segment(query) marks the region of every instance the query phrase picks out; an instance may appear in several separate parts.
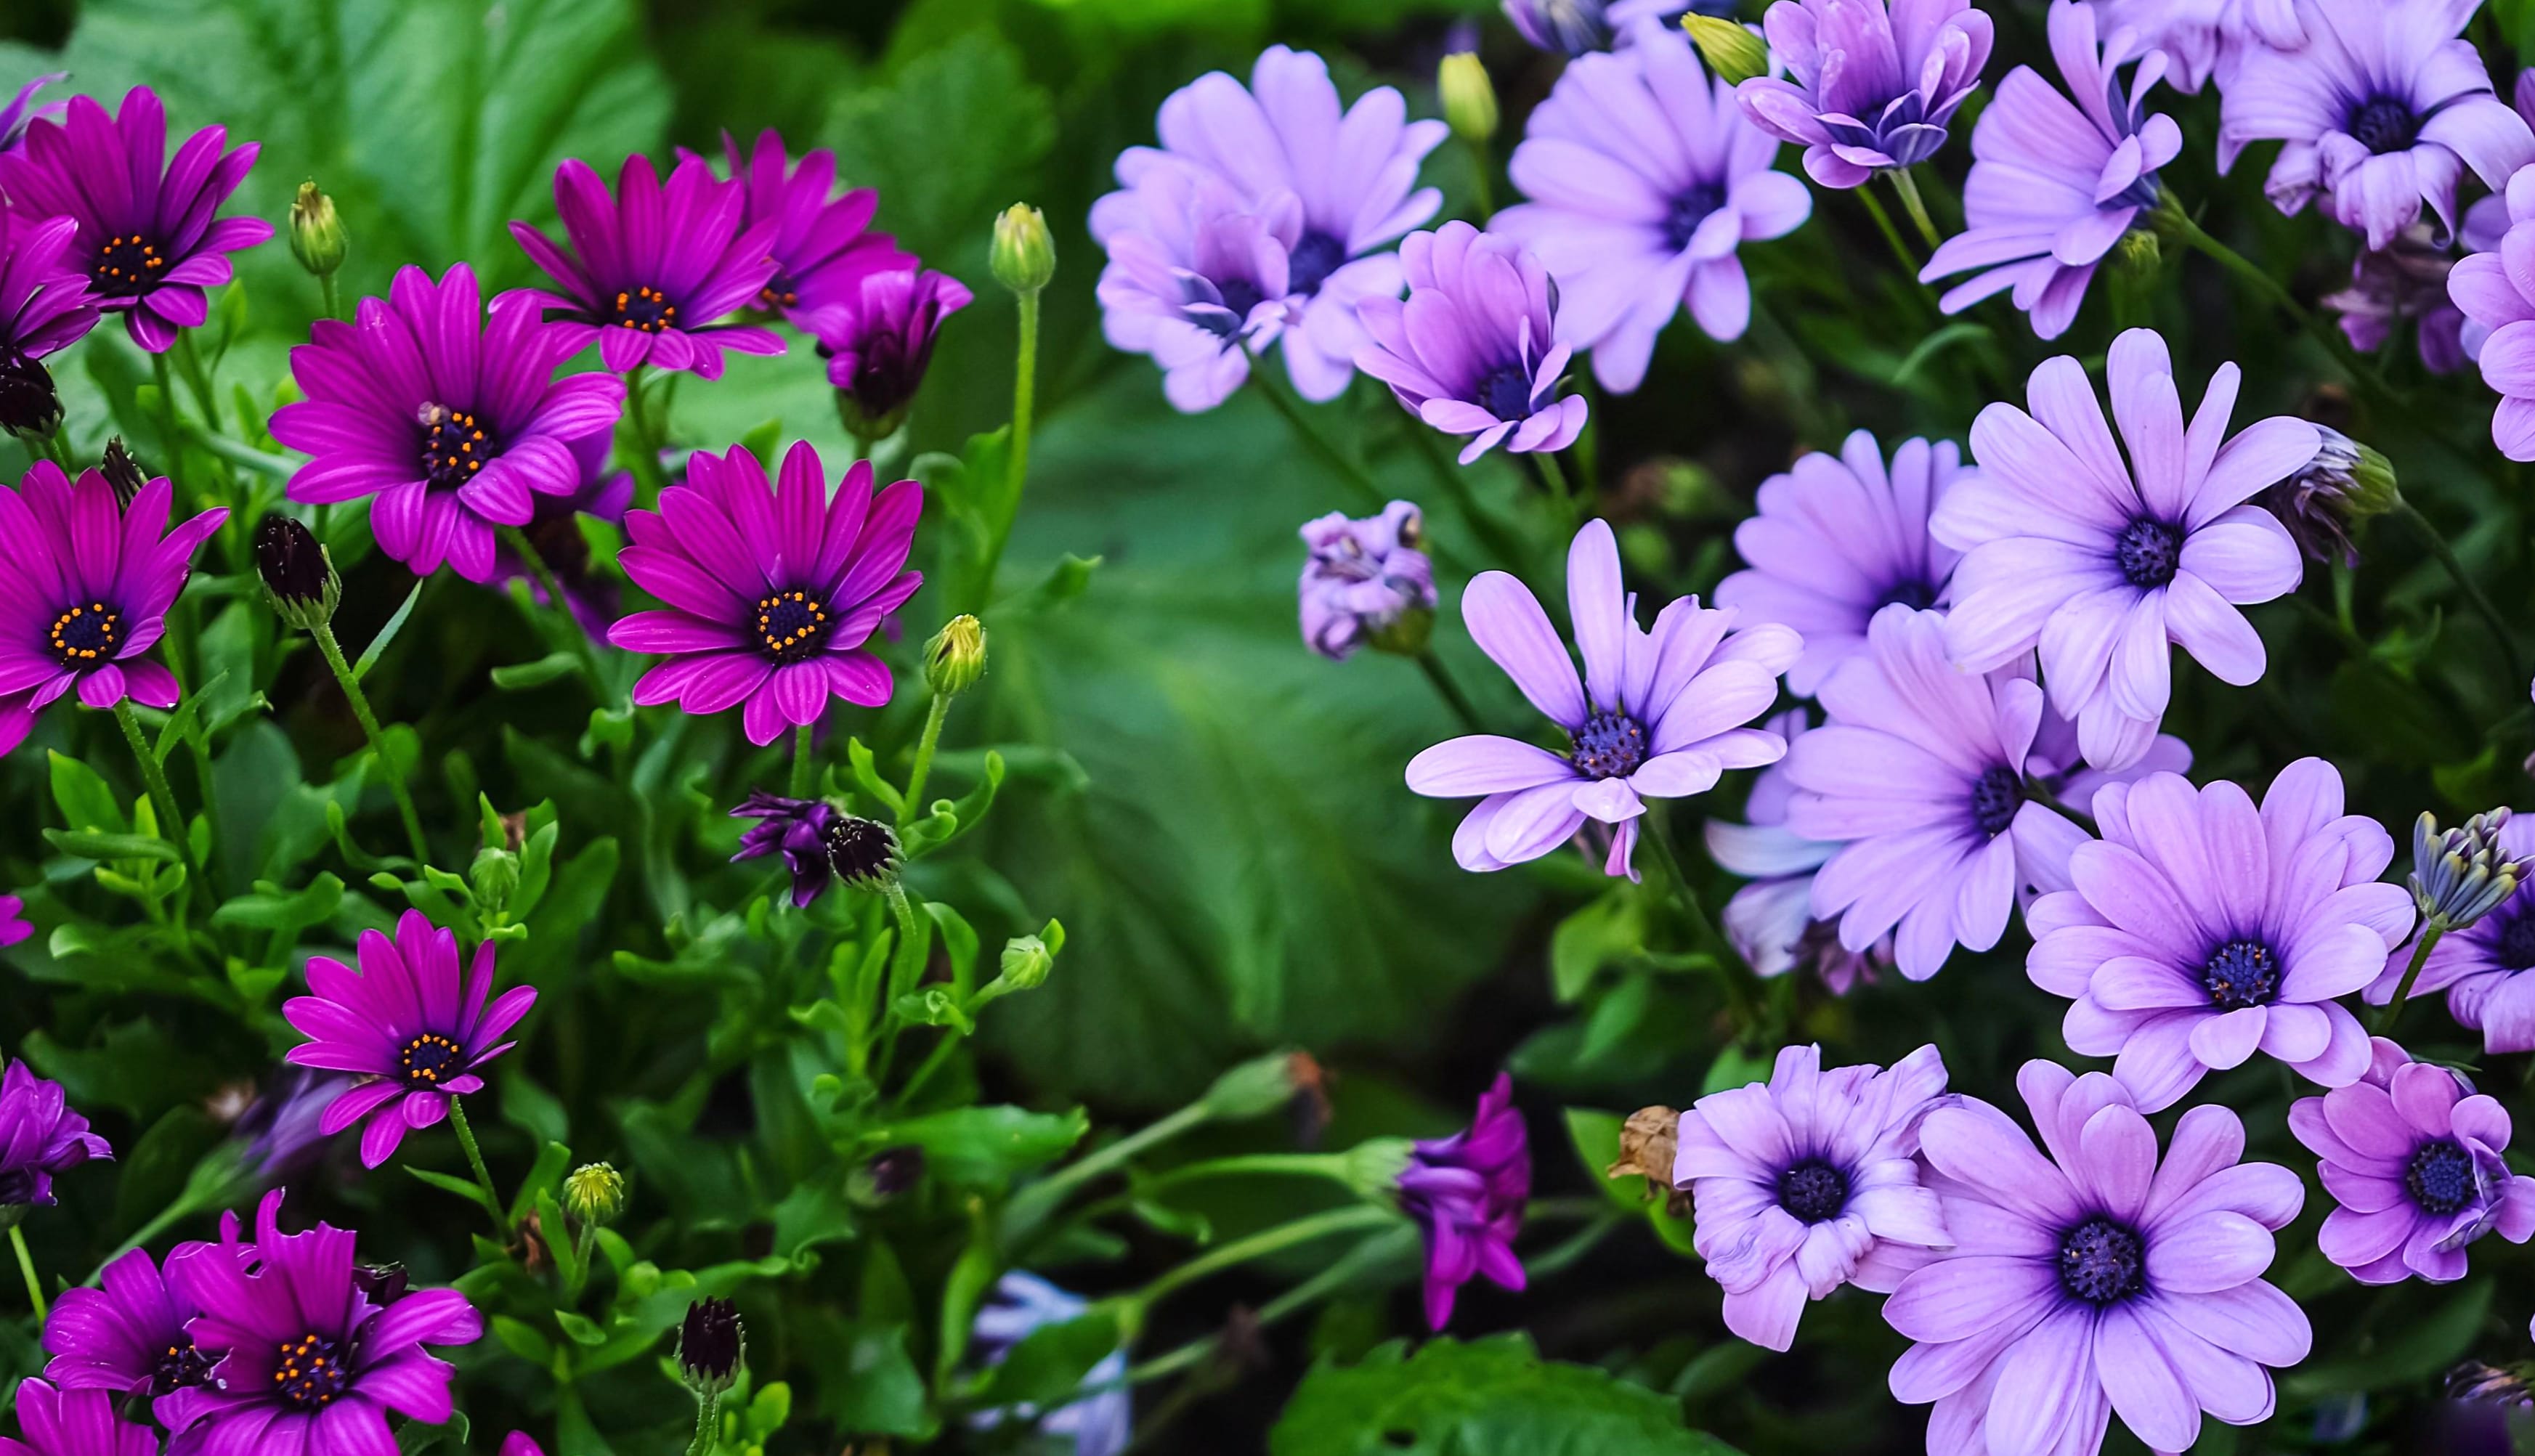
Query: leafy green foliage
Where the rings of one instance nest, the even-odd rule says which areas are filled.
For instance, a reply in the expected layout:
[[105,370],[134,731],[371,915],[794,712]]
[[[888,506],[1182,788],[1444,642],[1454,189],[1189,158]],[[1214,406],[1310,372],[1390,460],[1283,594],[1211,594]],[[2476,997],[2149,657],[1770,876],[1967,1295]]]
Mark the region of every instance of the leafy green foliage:
[[1731,1447],[1712,1436],[1686,1428],[1677,1402],[1589,1367],[1542,1361],[1525,1335],[1510,1334],[1478,1341],[1431,1340],[1411,1354],[1403,1343],[1385,1344],[1351,1366],[1323,1362],[1307,1376],[1272,1433],[1271,1456],[1372,1456],[1394,1451],[1426,1456],[1735,1456]]

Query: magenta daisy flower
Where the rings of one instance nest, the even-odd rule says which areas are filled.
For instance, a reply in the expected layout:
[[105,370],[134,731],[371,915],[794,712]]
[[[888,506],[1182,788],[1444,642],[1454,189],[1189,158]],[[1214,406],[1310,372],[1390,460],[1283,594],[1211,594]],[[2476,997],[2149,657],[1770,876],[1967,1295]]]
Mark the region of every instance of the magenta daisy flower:
[[24,1439],[0,1437],[0,1456],[158,1456],[160,1446],[157,1434],[149,1427],[119,1420],[109,1394],[100,1390],[61,1390],[41,1379],[28,1379],[16,1387],[14,1401]]
[[2518,1244],[2535,1235],[2535,1179],[2512,1174],[2504,1155],[2513,1132],[2505,1108],[2451,1068],[2410,1061],[2395,1043],[2377,1037],[2365,1079],[2291,1105],[2290,1130],[2319,1157],[2318,1179],[2337,1203],[2318,1233],[2319,1249],[2364,1284],[2390,1284],[2416,1276],[2433,1283],[2453,1282],[2467,1273],[2466,1246],[2492,1231]]
[[1531,1171],[1525,1124],[1511,1103],[1511,1076],[1501,1071],[1479,1100],[1470,1126],[1448,1137],[1416,1141],[1409,1163],[1396,1179],[1400,1206],[1419,1226],[1425,1244],[1424,1308],[1431,1328],[1440,1332],[1449,1321],[1459,1287],[1480,1274],[1506,1290],[1519,1292],[1525,1287],[1525,1273],[1513,1249],[1529,1193]]
[[1928,520],[1937,504],[1964,473],[1958,447],[1949,441],[1906,440],[1892,452],[1889,469],[1874,435],[1862,429],[1849,435],[1838,455],[1808,454],[1759,487],[1756,514],[1736,527],[1735,544],[1747,568],[1729,576],[1715,588],[1716,603],[1742,611],[1751,620],[1781,623],[1803,635],[1804,651],[1786,675],[1790,693],[1813,697],[1833,669],[1866,649],[1869,624],[1883,607],[1896,602],[1917,609],[1943,605],[1959,553],[1930,537]]
[[260,217],[215,215],[251,169],[260,148],[253,142],[223,152],[226,131],[216,125],[193,134],[168,159],[165,111],[155,92],[143,86],[130,91],[113,118],[87,95],[71,97],[63,123],[34,119],[17,151],[0,151],[0,186],[12,211],[27,219],[74,218],[79,230],[72,270],[83,274],[99,309],[122,313],[132,340],[154,354],[172,345],[177,328],[199,327],[209,319],[206,289],[227,283],[233,273],[227,254],[267,241],[274,228]]
[[760,287],[753,306],[800,324],[804,314],[830,304],[850,303],[860,295],[862,279],[877,273],[914,271],[918,260],[897,248],[893,235],[869,230],[878,205],[877,193],[867,186],[835,194],[836,157],[831,149],[813,150],[791,165],[781,135],[771,127],[761,132],[745,158],[735,138],[725,131],[722,143],[730,176],[742,182],[744,205],[740,225],[744,232],[772,219],[778,227],[769,249],[777,271]]
[[1724,1292],[1723,1318],[1734,1334],[1770,1350],[1789,1350],[1805,1305],[1849,1283],[1884,1292],[1932,1250],[1951,1244],[1935,1191],[1923,1186],[1916,1158],[1921,1121],[1945,1100],[1947,1072],[1937,1047],[1924,1046],[1887,1069],[1865,1064],[1824,1070],[1819,1045],[1781,1049],[1769,1080],[1705,1096],[1681,1115],[1672,1183],[1691,1191],[1695,1206],[1694,1245]]
[[2035,940],[2026,967],[2036,986],[2073,1000],[2063,1026],[2069,1047],[2081,1056],[2118,1056],[2115,1072],[2140,1108],[2157,1112],[2184,1097],[2208,1070],[2239,1066],[2259,1050],[2324,1087],[2356,1081],[2368,1065],[2368,1036],[2338,999],[2370,985],[2414,923],[2409,895],[2398,885],[2376,881],[2393,855],[2393,841],[2374,819],[2344,813],[2340,774],[2322,759],[2306,758],[2281,770],[2257,809],[2244,789],[2225,780],[2197,789],[2174,773],[2099,790],[2092,805],[2102,840],[2079,845],[2069,859],[2071,889],[2042,896],[2026,915]]
[[1557,395],[1572,348],[1554,340],[1559,292],[1538,260],[1520,245],[1454,220],[1438,231],[1410,233],[1399,250],[1409,291],[1406,303],[1388,296],[1363,299],[1357,312],[1370,341],[1357,352],[1356,367],[1387,384],[1403,406],[1442,433],[1472,436],[1458,457],[1465,466],[1502,442],[1510,453],[1564,450],[1580,434],[1588,409],[1582,395]]
[[516,1045],[503,1039],[538,999],[534,988],[521,985],[493,998],[494,946],[489,940],[478,946],[463,977],[455,934],[435,927],[417,910],[402,915],[394,939],[376,930],[363,931],[357,945],[358,971],[332,956],[312,956],[306,968],[311,995],[292,999],[282,1008],[286,1020],[311,1041],[291,1049],[284,1060],[296,1064],[354,1073],[358,1077],[327,1109],[320,1127],[330,1136],[369,1118],[360,1146],[364,1164],[375,1169],[392,1156],[407,1129],[424,1129],[447,1118],[451,1098],[482,1090],[478,1069]]
[[896,432],[927,374],[938,333],[946,319],[974,300],[969,289],[945,273],[911,269],[864,275],[850,299],[800,311],[795,321],[814,337],[849,428],[860,438],[876,442]]
[[796,907],[807,907],[832,880],[833,871],[824,841],[835,812],[825,801],[796,800],[753,789],[743,803],[729,812],[730,817],[755,820],[743,833],[738,850],[730,859],[734,863],[779,853],[793,880],[792,898]]
[[2298,1177],[2279,1165],[2241,1162],[2245,1128],[2234,1111],[2207,1105],[2184,1113],[2161,1164],[2155,1132],[2118,1081],[2099,1072],[2080,1077],[2042,1061],[2026,1062],[2017,1079],[2043,1149],[1998,1109],[1968,1097],[1927,1115],[1919,1139],[1953,1245],[1901,1282],[1883,1309],[1888,1324],[1917,1343],[1892,1365],[1889,1388],[1905,1404],[1931,1403],[1929,1451],[2006,1456],[2078,1456],[2098,1450],[2113,1415],[2151,1449],[2182,1452],[2195,1444],[2205,1414],[2232,1426],[2266,1420],[2276,1401],[2270,1370],[2296,1365],[2310,1352],[2313,1331],[2297,1304],[2260,1277],[2274,1260],[2274,1232],[2294,1220],[2304,1198]]
[[277,441],[313,456],[288,482],[290,499],[320,505],[373,497],[369,519],[382,551],[421,576],[447,564],[467,580],[487,582],[495,574],[497,526],[526,526],[536,516],[538,499],[570,497],[586,479],[581,449],[604,450],[624,405],[624,383],[610,374],[555,375],[587,336],[542,321],[538,295],[519,289],[494,298],[487,319],[473,270],[462,262],[435,283],[419,267],[400,269],[387,299],[363,298],[352,323],[321,319],[291,355],[292,375],[307,397],[276,410],[270,426]]
[[57,72],[37,76],[25,83],[5,104],[0,104],[0,154],[21,150],[29,128],[36,120],[51,120],[63,110],[66,103],[60,101],[37,104],[34,98],[44,87],[67,79],[67,73]]
[[100,1288],[78,1288],[63,1292],[45,1322],[40,1343],[52,1355],[43,1375],[65,1390],[98,1389],[155,1399],[207,1382],[212,1363],[199,1352],[185,1326],[199,1310],[170,1291],[157,1264],[146,1249],[134,1249],[109,1262],[99,1273]]
[[0,1208],[50,1205],[56,1201],[52,1189],[52,1176],[92,1160],[112,1160],[112,1149],[103,1137],[90,1131],[86,1118],[69,1108],[66,1093],[58,1083],[35,1077],[23,1061],[9,1062],[0,1075]]
[[758,325],[719,322],[755,303],[779,268],[771,251],[782,222],[771,215],[743,228],[746,200],[741,182],[715,180],[704,159],[690,156],[676,165],[664,186],[649,158],[639,154],[626,158],[613,197],[591,167],[577,159],[566,160],[557,170],[554,195],[570,248],[560,248],[525,221],[511,221],[511,234],[560,288],[537,293],[573,354],[595,340],[606,369],[620,373],[646,363],[667,371],[691,370],[706,380],[721,376],[724,350],[778,356],[786,347],[779,335]]
[[[2486,1052],[2496,1055],[2535,1050],[2535,885],[2522,885],[2506,899],[2467,927],[2446,931],[2430,952],[2411,992],[2415,997],[2445,991],[2448,1013],[2462,1026],[2482,1032]],[[2385,1005],[2407,970],[2415,945],[2408,938],[2385,957],[2381,971],[2364,995],[2371,1004]],[[2535,855],[2535,815],[2514,815],[2497,831],[2498,846],[2511,860]]]
[[1578,56],[1562,74],[1549,98],[1532,111],[1511,164],[1511,178],[1530,201],[1495,213],[1489,227],[1530,247],[1559,283],[1561,341],[1591,352],[1595,377],[1608,389],[1627,394],[1642,383],[1657,334],[1686,303],[1701,331],[1720,341],[1739,338],[1750,322],[1750,291],[1738,245],[1786,235],[1811,215],[1811,197],[1801,180],[1771,170],[1780,143],[1747,119],[1727,85],[1710,79],[1685,34],[1670,27],[1639,27],[1627,50]]
[[1776,698],[1776,680],[1801,649],[1795,633],[1765,624],[1729,635],[1737,616],[1682,597],[1662,610],[1651,633],[1639,627],[1622,580],[1616,540],[1607,522],[1595,519],[1577,532],[1568,561],[1570,608],[1585,669],[1582,680],[1537,600],[1517,578],[1501,572],[1482,573],[1464,591],[1461,612],[1474,640],[1569,738],[1565,756],[1512,738],[1472,734],[1420,752],[1405,769],[1408,788],[1429,797],[1485,796],[1463,820],[1453,841],[1456,861],[1468,871],[1495,871],[1547,854],[1593,821],[1611,834],[1605,874],[1635,878],[1633,853],[1646,800],[1702,794],[1727,770],[1774,763],[1787,750],[1778,734],[1744,726],[1764,713]]
[[1763,15],[1762,30],[1789,76],[1753,77],[1738,88],[1737,98],[1745,113],[1765,132],[1805,149],[1805,170],[1822,187],[1852,188],[1868,183],[1879,170],[1910,167],[1933,156],[1944,144],[1952,115],[1977,86],[1994,40],[1990,17],[1962,0],[1783,0]]
[[51,377],[40,360],[88,334],[99,313],[82,275],[66,267],[65,254],[74,248],[78,222],[66,216],[34,224],[0,210],[0,428],[15,434],[49,435],[59,428],[62,407]]
[[1976,670],[1996,669],[2037,648],[2052,705],[2076,721],[2086,761],[2110,769],[2135,762],[2152,741],[2171,695],[2168,641],[2178,643],[2223,682],[2247,687],[2265,670],[2263,641],[2236,606],[2270,600],[2296,588],[2303,576],[2302,554],[2284,526],[2251,498],[2313,460],[2322,438],[2307,421],[2277,415],[2226,436],[2241,374],[2233,363],[2220,366],[2187,426],[2165,341],[2151,331],[2132,329],[2114,342],[2108,359],[2109,393],[2129,456],[2126,462],[2082,368],[2071,356],[2049,359],[2030,376],[2027,411],[2002,401],[1987,406],[1975,421],[1970,442],[1979,471],[1949,492],[1931,517],[1932,534],[1966,554],[1955,574],[1947,634],[1955,661]]
[[890,668],[868,645],[872,633],[921,585],[922,574],[904,568],[922,507],[922,486],[903,479],[875,494],[870,461],[856,461],[830,498],[819,455],[805,441],[791,447],[772,487],[762,464],[742,446],[718,457],[700,451],[691,457],[685,482],[663,492],[657,511],[635,510],[626,521],[632,543],[618,557],[628,576],[665,605],[622,619],[609,633],[614,645],[672,658],[649,669],[635,687],[634,701],[647,706],[675,700],[689,713],[710,714],[740,705],[749,741],[764,746],[787,728],[817,724],[833,697],[863,706],[885,705],[894,690]]
[[2225,90],[2241,57],[2253,48],[2294,52],[2305,44],[2305,31],[2294,0],[2090,0],[2106,35],[2128,30],[2133,37],[2133,51],[2163,50],[2173,65],[2170,82],[2178,91],[2196,94],[2214,75]]

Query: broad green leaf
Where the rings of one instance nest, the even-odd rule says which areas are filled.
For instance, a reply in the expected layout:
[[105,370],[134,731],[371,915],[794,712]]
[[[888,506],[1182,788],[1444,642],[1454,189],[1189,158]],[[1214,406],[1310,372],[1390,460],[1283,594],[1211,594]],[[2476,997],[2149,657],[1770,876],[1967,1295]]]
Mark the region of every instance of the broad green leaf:
[[1000,1185],[1018,1173],[1045,1165],[1069,1152],[1089,1128],[1086,1114],[1079,1108],[1065,1114],[1041,1114],[1007,1106],[951,1109],[891,1124],[864,1135],[872,1147],[913,1145],[923,1148],[931,1174],[952,1185]]
[[1686,1428],[1678,1401],[1589,1366],[1541,1360],[1524,1334],[1513,1333],[1471,1342],[1436,1338],[1409,1355],[1401,1342],[1383,1345],[1351,1367],[1324,1361],[1306,1376],[1271,1434],[1270,1456],[1734,1456],[1733,1449],[1710,1435]]

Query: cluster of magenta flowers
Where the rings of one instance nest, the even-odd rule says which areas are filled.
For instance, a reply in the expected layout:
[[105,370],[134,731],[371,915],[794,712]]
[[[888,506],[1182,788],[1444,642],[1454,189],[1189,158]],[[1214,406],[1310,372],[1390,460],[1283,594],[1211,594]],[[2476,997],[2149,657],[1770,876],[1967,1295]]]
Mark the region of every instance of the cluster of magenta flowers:
[[1512,1103],[1512,1078],[1501,1072],[1479,1099],[1470,1126],[1442,1139],[1418,1140],[1396,1182],[1399,1206],[1415,1220],[1423,1237],[1426,1255],[1423,1302],[1430,1327],[1440,1331],[1449,1321],[1460,1286],[1481,1275],[1508,1291],[1521,1292],[1527,1277],[1513,1248],[1532,1183],[1526,1124]]

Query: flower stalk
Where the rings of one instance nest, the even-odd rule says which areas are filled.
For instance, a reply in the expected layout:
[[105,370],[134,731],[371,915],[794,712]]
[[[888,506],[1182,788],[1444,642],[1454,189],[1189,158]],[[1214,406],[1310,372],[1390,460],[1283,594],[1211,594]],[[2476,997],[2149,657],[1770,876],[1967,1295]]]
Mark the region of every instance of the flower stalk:
[[349,703],[381,767],[399,811],[418,870],[428,862],[428,849],[421,823],[402,767],[387,747],[382,729],[363,689],[344,656],[330,622],[315,623],[310,634]]

